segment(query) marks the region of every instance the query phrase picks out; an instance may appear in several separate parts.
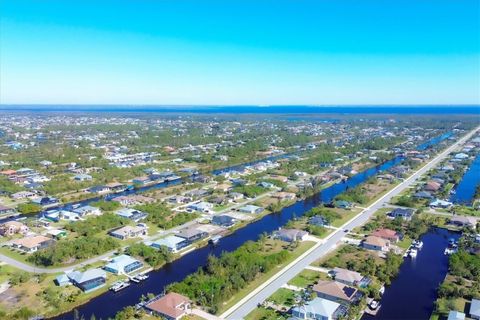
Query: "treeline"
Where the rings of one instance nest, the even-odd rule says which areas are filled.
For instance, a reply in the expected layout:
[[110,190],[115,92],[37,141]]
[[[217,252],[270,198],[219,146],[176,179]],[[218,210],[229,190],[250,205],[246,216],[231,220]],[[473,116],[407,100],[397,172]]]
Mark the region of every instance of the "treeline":
[[224,253],[218,258],[210,255],[206,267],[200,269],[196,272],[186,277],[182,282],[174,283],[168,287],[168,291],[172,291],[186,295],[195,303],[207,307],[211,313],[216,313],[220,305],[255,279],[259,274],[268,272],[273,268],[285,261],[289,257],[290,253],[284,250],[273,253],[269,253],[263,252],[263,246],[261,242],[253,242],[249,241],[231,253]]
[[266,189],[260,186],[254,185],[246,185],[242,186],[239,186],[234,188],[233,191],[244,194],[245,196],[249,198],[253,198],[267,191]]
[[473,254],[471,254],[463,250],[461,250],[456,253],[451,255],[449,261],[449,267],[451,275],[459,276],[473,281],[480,282],[480,256]]
[[179,213],[173,213],[165,204],[159,202],[153,203],[143,205],[139,205],[135,207],[138,210],[149,213],[145,220],[152,223],[163,229],[169,229],[181,225],[198,217],[199,215],[196,213],[187,213],[183,212]]
[[82,221],[72,222],[66,225],[66,229],[76,233],[82,236],[92,236],[101,232],[126,225],[129,223],[129,220],[127,219],[112,213],[106,213],[100,216],[90,217]]
[[307,217],[322,216],[327,224],[331,224],[333,221],[341,218],[341,216],[339,213],[324,207],[320,206],[311,209],[304,214],[305,217]]
[[32,254],[28,259],[32,264],[44,266],[52,266],[67,263],[71,263],[77,260],[87,259],[107,252],[115,249],[119,247],[119,244],[117,240],[111,237],[102,238],[92,237],[83,237],[69,240],[62,240],[57,242],[53,245],[45,249],[40,250]]
[[137,257],[141,257],[150,265],[155,268],[161,266],[166,263],[171,261],[173,257],[172,253],[168,251],[168,249],[164,247],[159,248],[161,249],[156,249],[150,246],[148,246],[143,243],[135,243],[127,248],[126,251],[127,254]]
[[357,186],[359,187],[352,188],[347,190],[343,193],[337,196],[335,200],[342,200],[350,202],[355,202],[361,204],[366,204],[369,200],[367,196],[366,196],[362,186]]

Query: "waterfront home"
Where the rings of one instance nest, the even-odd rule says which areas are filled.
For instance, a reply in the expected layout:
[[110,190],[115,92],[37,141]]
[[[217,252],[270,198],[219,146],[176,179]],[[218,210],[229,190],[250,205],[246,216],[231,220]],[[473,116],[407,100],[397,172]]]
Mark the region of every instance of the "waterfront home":
[[221,184],[219,184],[215,186],[215,190],[219,190],[223,192],[230,192],[228,191],[232,190],[232,186],[231,184],[223,183]]
[[401,234],[393,230],[385,228],[381,229],[378,229],[374,231],[371,235],[374,236],[379,237],[386,240],[390,241],[391,243],[395,243],[399,241],[401,238]]
[[48,247],[54,244],[56,242],[52,239],[44,236],[38,235],[33,235],[35,236],[30,236],[19,239],[13,240],[11,243],[11,247],[23,252],[28,253],[33,253],[37,251]]
[[460,160],[464,160],[469,158],[468,154],[463,153],[459,153],[455,155],[454,158],[455,159]]
[[27,226],[20,222],[16,221],[9,221],[2,224],[0,224],[0,235],[5,236],[12,236],[15,234],[25,234],[30,230]]
[[419,191],[413,195],[414,198],[421,199],[425,199],[430,200],[434,198],[432,194],[430,192],[426,191]]
[[155,241],[149,245],[154,248],[159,249],[162,247],[166,247],[169,251],[175,253],[182,249],[183,248],[189,245],[189,242],[185,239],[174,235],[170,235],[166,237]]
[[173,292],[171,292],[163,296],[159,296],[151,301],[145,305],[145,309],[151,314],[164,318],[168,320],[178,320],[191,312],[191,304],[188,298]]
[[29,191],[21,191],[14,193],[10,195],[11,198],[15,200],[24,199],[32,199],[38,196],[37,195],[37,194],[33,192]]
[[184,204],[192,201],[192,198],[179,195],[175,196],[173,196],[169,198],[168,197],[168,202],[171,203],[175,204],[179,204],[183,203]]
[[106,272],[98,268],[94,269],[90,269],[85,271],[86,272],[75,271],[68,273],[67,272],[67,276],[73,284],[79,288],[86,293],[93,291],[105,285],[106,281]]
[[209,194],[209,191],[204,189],[197,189],[195,190],[191,190],[185,193],[185,196],[189,197],[193,199],[197,199],[205,196]]
[[449,311],[447,320],[464,320],[466,315],[462,312],[452,310],[450,311]]
[[110,192],[110,188],[106,187],[108,186],[101,185],[103,186],[94,186],[89,188],[88,191],[88,192],[98,194],[104,194]]
[[235,221],[236,220],[232,217],[227,215],[216,215],[212,217],[212,224],[228,228],[234,225]]
[[308,232],[302,230],[294,229],[281,229],[274,232],[273,235],[274,238],[279,239],[283,241],[288,242],[302,241],[306,240],[308,236]]
[[339,303],[321,298],[317,297],[312,300],[307,302],[303,305],[296,306],[292,308],[291,312],[294,319],[309,319],[332,320],[337,319],[343,315],[345,310]]
[[362,245],[365,249],[379,251],[387,251],[389,250],[390,242],[387,240],[374,236],[369,236],[363,241]]
[[123,254],[112,259],[110,263],[106,264],[104,268],[105,270],[115,274],[128,274],[133,272],[143,267],[143,263],[135,259],[128,255]]
[[191,227],[183,228],[178,232],[177,236],[186,240],[190,243],[200,240],[208,236],[208,233],[197,228],[193,226]]
[[316,215],[316,216],[311,217],[308,222],[311,225],[324,227],[323,226],[328,226],[328,222],[326,218],[320,215]]
[[114,213],[120,216],[131,220],[137,222],[145,218],[148,214],[144,212],[135,209],[127,208],[123,208],[118,210]]
[[342,304],[346,303],[347,304],[354,303],[360,299],[362,295],[360,291],[359,292],[357,288],[349,286],[339,282],[330,280],[319,280],[317,284],[314,285],[312,289],[317,295],[317,297],[322,298]]
[[10,207],[4,206],[0,204],[0,215],[12,214],[16,213],[16,210],[15,209]]
[[411,220],[412,217],[414,212],[413,209],[405,208],[396,208],[394,209],[388,213],[388,217],[389,216],[393,218],[401,218],[404,220]]
[[332,271],[333,276],[335,281],[351,286],[357,286],[363,288],[367,287],[370,283],[371,279],[363,276],[359,273],[351,270],[335,267]]
[[204,175],[199,174],[201,175],[196,175],[192,177],[192,181],[195,182],[205,184],[203,183],[207,183],[212,179],[208,176]]
[[434,201],[430,202],[429,206],[432,208],[449,208],[454,204],[451,202],[439,199],[435,199]]
[[187,209],[200,212],[209,213],[213,207],[213,204],[206,202],[197,202],[199,203],[195,203],[188,205]]
[[78,213],[66,210],[50,210],[42,213],[43,217],[51,221],[56,222],[60,221],[60,219],[72,221],[76,221],[80,219],[80,217]]
[[35,198],[37,199],[32,199],[32,202],[41,206],[48,207],[46,206],[51,206],[59,204],[59,200],[53,197],[45,196],[47,197]]
[[261,207],[260,207],[253,205],[247,205],[240,208],[239,209],[240,212],[248,213],[253,214],[258,214],[262,212],[263,212],[264,209]]
[[109,235],[113,236],[114,237],[123,240],[130,238],[134,238],[143,236],[147,234],[147,230],[146,226],[141,225],[131,226],[128,225],[109,231]]
[[278,199],[280,201],[288,201],[295,200],[296,196],[295,193],[285,192],[278,192],[274,194],[273,193],[272,198]]
[[149,183],[152,182],[150,178],[147,176],[141,176],[143,177],[139,177],[132,179],[132,183],[136,184],[137,185],[144,185]]
[[352,203],[349,202],[344,200],[338,200],[334,202],[335,207],[343,209],[351,209],[353,207]]
[[102,211],[98,208],[93,206],[87,205],[76,208],[72,211],[77,214],[81,217],[89,215],[101,215],[102,213]]
[[116,182],[113,182],[106,184],[106,188],[107,187],[113,192],[119,192],[125,190],[126,186],[124,184]]
[[469,316],[473,319],[480,320],[480,300],[478,299],[472,299],[470,306],[469,312]]
[[475,227],[477,223],[477,219],[475,217],[465,216],[453,216],[449,219],[449,223],[460,227]]
[[424,190],[427,191],[436,192],[441,188],[441,184],[435,181],[430,181],[425,185]]

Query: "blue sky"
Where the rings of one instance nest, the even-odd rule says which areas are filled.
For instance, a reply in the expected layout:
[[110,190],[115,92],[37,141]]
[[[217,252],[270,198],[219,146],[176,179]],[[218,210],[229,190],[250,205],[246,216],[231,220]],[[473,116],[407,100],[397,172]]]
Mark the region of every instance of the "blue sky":
[[147,104],[422,104],[480,104],[480,5],[478,0],[361,0],[306,1],[194,0],[190,1],[118,0],[100,1],[0,0],[0,103]]

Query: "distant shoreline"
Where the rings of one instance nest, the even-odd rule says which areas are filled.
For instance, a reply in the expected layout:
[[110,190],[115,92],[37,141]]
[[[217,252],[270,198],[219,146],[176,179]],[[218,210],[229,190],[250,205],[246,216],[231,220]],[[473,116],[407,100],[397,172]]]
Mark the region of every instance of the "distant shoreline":
[[480,105],[440,105],[436,106],[432,105],[370,105],[314,106],[301,105],[295,106],[290,105],[280,106],[236,106],[178,105],[82,105],[60,104],[51,105],[45,104],[31,105],[33,104],[0,104],[0,111],[19,112],[117,112],[140,113],[187,113],[204,114],[213,113],[236,114],[400,114],[404,115],[413,114],[476,114],[480,116]]

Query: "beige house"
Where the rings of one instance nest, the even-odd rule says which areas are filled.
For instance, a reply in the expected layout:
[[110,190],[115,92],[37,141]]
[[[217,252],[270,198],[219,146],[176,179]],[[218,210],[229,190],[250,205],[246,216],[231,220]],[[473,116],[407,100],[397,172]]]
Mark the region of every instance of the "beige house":
[[20,222],[16,221],[9,221],[0,225],[0,235],[5,236],[13,236],[13,235],[18,233],[22,234],[26,234],[29,230],[27,226]]

